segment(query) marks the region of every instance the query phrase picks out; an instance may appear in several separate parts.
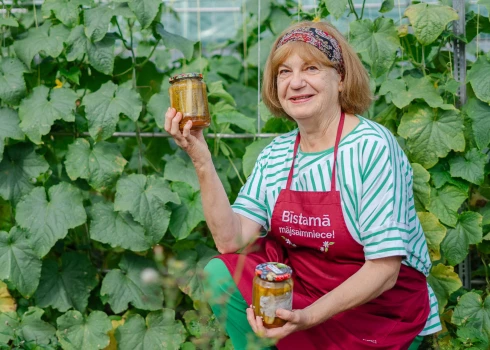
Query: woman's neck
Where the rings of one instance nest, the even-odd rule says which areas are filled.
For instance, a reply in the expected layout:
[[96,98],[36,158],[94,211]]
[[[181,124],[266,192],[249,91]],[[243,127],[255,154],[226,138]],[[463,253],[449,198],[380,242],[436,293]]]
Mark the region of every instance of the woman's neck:
[[341,113],[340,109],[326,116],[324,114],[322,117],[314,120],[298,122],[299,131],[301,135],[300,147],[302,152],[317,152],[325,150],[334,146],[338,125],[340,119]]

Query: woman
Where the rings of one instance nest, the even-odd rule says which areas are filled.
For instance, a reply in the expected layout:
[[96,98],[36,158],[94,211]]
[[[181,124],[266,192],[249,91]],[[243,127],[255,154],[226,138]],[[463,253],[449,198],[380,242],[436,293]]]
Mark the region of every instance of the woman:
[[[211,261],[205,269],[209,276],[207,288],[213,296],[211,306],[218,317],[226,316],[226,328],[236,349],[244,349],[254,333],[260,337],[278,340],[277,349],[417,349],[421,336],[440,330],[436,298],[425,280],[431,267],[424,234],[415,212],[412,188],[412,170],[406,157],[394,138],[386,128],[356,115],[365,111],[371,103],[368,76],[356,54],[337,30],[326,23],[301,22],[292,26],[280,35],[273,46],[264,72],[263,99],[273,114],[293,119],[299,128],[277,138],[259,154],[252,174],[231,207],[212,163],[211,156],[201,132],[190,132],[191,122],[187,122],[181,134],[177,126],[182,116],[173,109],[167,111],[165,128],[192,159],[200,181],[205,217],[221,255]],[[288,322],[281,328],[266,329],[250,307],[254,270],[256,265],[268,261],[284,262],[292,267],[294,280],[293,311],[279,309],[276,315]],[[291,220],[297,213],[303,217],[329,217],[328,227],[313,227],[304,220]],[[247,249],[248,254],[235,254],[255,240],[254,249]],[[268,234],[257,238],[264,227]],[[226,300],[225,306],[219,304],[220,298]]]

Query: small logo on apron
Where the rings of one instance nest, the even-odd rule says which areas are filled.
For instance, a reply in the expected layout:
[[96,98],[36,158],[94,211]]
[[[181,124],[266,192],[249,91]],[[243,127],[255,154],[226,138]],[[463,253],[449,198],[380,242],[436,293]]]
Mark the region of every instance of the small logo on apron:
[[322,246],[320,247],[320,251],[325,252],[323,253],[327,253],[329,249],[330,246],[335,244],[335,242],[324,241]]
[[290,239],[283,236],[280,236],[285,240],[286,244],[287,244],[293,247],[297,247],[296,244],[292,243]]

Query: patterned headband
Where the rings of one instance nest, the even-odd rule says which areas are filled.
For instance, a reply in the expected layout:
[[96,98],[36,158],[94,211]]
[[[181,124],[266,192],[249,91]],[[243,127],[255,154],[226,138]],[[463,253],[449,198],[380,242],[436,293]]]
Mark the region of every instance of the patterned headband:
[[310,44],[314,46],[325,54],[331,62],[333,62],[337,71],[341,76],[343,80],[345,76],[345,67],[341,48],[337,40],[329,34],[319,29],[311,27],[300,27],[285,34],[278,43],[276,49],[289,42],[294,41],[301,41]]

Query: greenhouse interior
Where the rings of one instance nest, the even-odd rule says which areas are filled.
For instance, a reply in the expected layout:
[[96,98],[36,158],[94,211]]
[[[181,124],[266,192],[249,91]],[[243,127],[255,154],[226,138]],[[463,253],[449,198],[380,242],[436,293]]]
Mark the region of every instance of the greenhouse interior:
[[490,349],[490,0],[468,0],[1,0],[0,117],[0,349],[245,350]]

